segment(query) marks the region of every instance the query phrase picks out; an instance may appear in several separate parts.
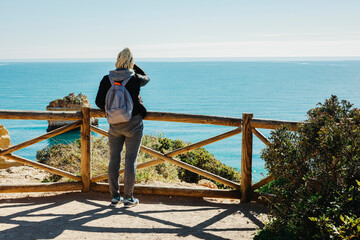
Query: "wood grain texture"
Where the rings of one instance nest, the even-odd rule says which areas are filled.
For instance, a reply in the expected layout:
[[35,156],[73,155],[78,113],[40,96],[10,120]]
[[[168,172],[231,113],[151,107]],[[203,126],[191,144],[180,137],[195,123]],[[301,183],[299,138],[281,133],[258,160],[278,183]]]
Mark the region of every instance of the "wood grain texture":
[[[228,117],[214,116],[207,115],[191,114],[178,113],[162,112],[153,112],[149,111],[144,119],[145,120],[160,121],[177,122],[190,123],[205,124],[216,125],[229,126],[240,127],[242,122],[241,118]],[[91,109],[91,117],[105,117],[105,113],[98,109]]]
[[253,118],[251,121],[251,126],[254,128],[272,129],[276,129],[282,126],[283,125],[287,125],[289,126],[291,130],[296,131],[298,127],[297,125],[302,122],[295,121],[291,121],[275,120],[263,119],[259,119]]
[[85,192],[89,192],[90,190],[91,178],[91,145],[90,147],[91,141],[90,118],[90,108],[86,107],[82,107],[82,114],[81,135],[81,177],[83,184],[83,191]]
[[259,188],[272,181],[276,179],[275,178],[273,175],[269,175],[271,176],[268,176],[262,179],[258,182],[257,183],[252,185],[252,191],[253,191]]
[[266,146],[269,146],[270,142],[262,133],[255,128],[252,128],[252,130],[253,134],[259,138]]
[[47,171],[48,172],[62,176],[67,178],[72,179],[76,181],[81,181],[81,177],[80,177],[76,175],[59,169],[40,163],[18,156],[11,154],[6,154],[5,157],[6,157],[13,160],[23,164]]
[[[231,199],[239,199],[240,194],[240,190],[234,190],[212,189],[188,188],[182,188],[164,187],[145,185],[135,185],[134,190],[134,194],[149,194],[156,195],[177,196],[200,197],[224,198]],[[109,185],[104,183],[91,183],[91,191],[105,192],[109,192]],[[120,185],[120,191],[124,192],[123,191],[123,184]]]
[[11,119],[32,120],[81,120],[81,112],[71,111],[33,111],[13,110],[0,110],[0,119]]
[[35,184],[13,185],[0,185],[0,193],[14,193],[33,192],[51,192],[66,191],[70,191],[81,190],[83,186],[81,182],[66,182],[62,183],[47,183]]
[[18,162],[10,161],[0,161],[0,169],[6,169],[12,167],[14,167],[23,166],[24,164]]
[[250,114],[244,113],[243,116],[242,142],[241,163],[241,203],[245,203],[250,201],[251,194],[252,168],[252,155],[253,139],[252,128],[250,123],[253,116],[253,114]]

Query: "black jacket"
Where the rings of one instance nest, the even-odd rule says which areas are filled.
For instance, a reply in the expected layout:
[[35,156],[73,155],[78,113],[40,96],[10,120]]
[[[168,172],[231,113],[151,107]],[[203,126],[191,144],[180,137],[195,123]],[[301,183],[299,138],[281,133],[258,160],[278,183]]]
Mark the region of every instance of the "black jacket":
[[[140,87],[144,86],[151,80],[142,69],[135,64],[134,67],[135,74],[128,82],[125,87],[129,92],[132,98],[133,102],[133,109],[132,116],[140,115],[144,118],[146,115],[146,109],[144,106],[140,97]],[[105,101],[106,95],[111,86],[111,84],[108,75],[105,75],[101,81],[99,87],[98,92],[96,98],[96,105],[103,111],[105,111]]]

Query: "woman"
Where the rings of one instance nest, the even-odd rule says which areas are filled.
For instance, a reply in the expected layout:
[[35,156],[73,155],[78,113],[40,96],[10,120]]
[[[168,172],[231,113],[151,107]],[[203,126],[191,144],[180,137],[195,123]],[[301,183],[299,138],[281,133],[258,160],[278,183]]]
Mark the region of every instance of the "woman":
[[[145,86],[150,80],[144,71],[134,63],[133,56],[128,48],[124,48],[118,55],[116,63],[116,70],[110,71],[109,75],[104,76],[99,87],[96,99],[96,104],[101,110],[105,111],[105,101],[106,95],[111,86],[110,78],[115,82],[119,83],[130,78],[125,87],[130,94],[133,101],[133,106],[132,117],[129,122],[114,124],[110,124],[108,134],[110,150],[110,160],[108,168],[108,174],[109,186],[112,197],[111,206],[115,206],[119,203],[123,201],[125,207],[131,207],[138,204],[139,200],[133,197],[133,193],[136,173],[136,161],[140,146],[143,133],[143,119],[146,114],[146,110],[140,98],[140,87]],[[124,189],[124,198],[120,197],[119,184],[119,171],[121,159],[121,154],[124,143],[126,147],[125,162]]]

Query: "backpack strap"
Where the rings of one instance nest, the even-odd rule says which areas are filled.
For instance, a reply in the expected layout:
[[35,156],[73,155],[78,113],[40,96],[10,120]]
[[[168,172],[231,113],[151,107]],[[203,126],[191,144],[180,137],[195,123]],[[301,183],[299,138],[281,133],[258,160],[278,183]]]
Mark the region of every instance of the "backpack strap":
[[118,85],[124,85],[125,86],[130,80],[133,76],[131,76],[131,77],[125,80],[124,80],[120,83],[113,81],[109,76],[109,80],[111,84],[111,86],[115,84]]

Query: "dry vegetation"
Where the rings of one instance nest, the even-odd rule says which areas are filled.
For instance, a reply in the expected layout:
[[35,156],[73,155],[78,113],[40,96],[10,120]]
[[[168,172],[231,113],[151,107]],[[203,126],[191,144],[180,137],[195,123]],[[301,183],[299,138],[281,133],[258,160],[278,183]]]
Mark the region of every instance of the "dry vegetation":
[[[58,144],[47,147],[37,152],[37,161],[80,175],[80,158],[81,154],[80,147],[80,141],[76,140],[75,142],[67,144]],[[138,170],[136,178],[136,183],[144,183],[157,181],[166,182],[176,182],[183,181],[191,183],[196,183],[203,178],[198,175],[178,167],[168,162],[165,162],[158,165],[144,169]],[[211,172],[236,182],[240,182],[240,174],[236,169],[229,167],[214,158],[215,157],[203,148],[199,148],[190,152],[178,155],[177,158],[183,161]],[[92,158],[91,167],[92,175],[95,176],[106,173],[109,159],[109,154],[107,138],[103,137],[92,137]],[[162,136],[149,136],[147,135],[143,137],[142,144],[162,153],[166,153],[185,146],[189,144],[179,140],[172,140]],[[146,162],[152,159],[150,155],[140,152],[138,159],[138,163]],[[43,181],[57,181],[61,180],[61,176],[55,175],[50,175]],[[220,188],[224,187],[221,183],[216,183]],[[121,176],[119,181],[122,181]]]

